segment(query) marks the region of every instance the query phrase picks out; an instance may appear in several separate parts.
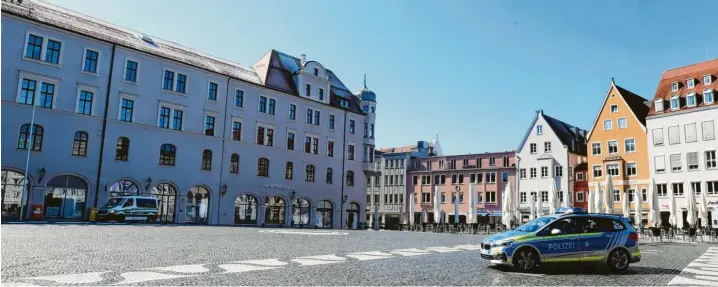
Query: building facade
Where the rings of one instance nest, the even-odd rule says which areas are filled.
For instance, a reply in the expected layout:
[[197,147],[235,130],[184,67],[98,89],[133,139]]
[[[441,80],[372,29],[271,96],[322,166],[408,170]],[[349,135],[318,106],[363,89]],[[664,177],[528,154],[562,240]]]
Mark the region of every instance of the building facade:
[[574,201],[572,206],[588,210],[588,199],[589,191],[588,187],[587,168],[588,166],[586,162],[582,162],[577,165],[574,169],[573,194]]
[[[713,226],[718,226],[718,169],[716,163],[716,149],[718,149],[715,127],[718,122],[718,104],[715,97],[718,86],[718,59],[708,61],[665,71],[657,87],[647,119],[647,145],[650,177],[654,179],[658,195],[662,220],[663,224],[668,224],[669,210],[668,192],[674,192],[678,212],[677,217],[679,227],[687,226],[686,193],[690,188],[697,197],[704,191],[709,201],[709,218]],[[698,197],[696,202],[701,202]]]
[[[112,196],[126,194],[153,195],[160,201],[158,222],[183,223],[356,228],[364,214],[365,198],[364,173],[372,151],[375,101],[364,97],[363,90],[353,94],[334,73],[318,63],[270,49],[253,67],[247,67],[39,1],[2,2],[2,27],[2,124],[3,216],[19,218],[19,205],[28,217],[32,206],[39,206],[44,219],[88,219],[89,208],[101,206]],[[21,189],[28,157],[28,191],[21,196],[23,204],[5,202],[6,191]],[[372,127],[372,134],[362,137],[361,126]]]
[[623,214],[622,205],[622,200],[629,200],[630,213],[635,213],[634,201],[639,192],[644,203],[642,207],[647,213],[647,190],[650,182],[649,177],[647,141],[645,121],[648,110],[647,100],[615,84],[612,80],[607,94],[588,135],[588,154],[589,190],[596,190],[598,184],[604,193],[607,189],[607,177],[610,176],[614,192],[610,196],[613,201],[612,211],[617,214]]
[[367,179],[367,220],[370,225],[374,222],[374,216],[378,216],[377,221],[381,224],[393,225],[402,223],[400,216],[402,209],[406,212],[406,205],[407,175],[412,158],[421,157],[427,157],[431,154],[434,154],[434,146],[438,145],[438,138],[436,144],[423,141],[419,141],[414,145],[378,149],[374,177]]
[[[421,223],[422,213],[424,214],[424,223],[435,223],[434,216],[434,199],[437,186],[441,200],[440,205],[444,222],[449,223],[454,223],[454,200],[458,198],[458,223],[467,223],[467,216],[471,208],[475,208],[479,223],[499,223],[502,213],[502,195],[508,184],[515,186],[516,157],[513,151],[505,152],[461,155],[434,156],[413,159],[408,173],[407,198],[413,193],[414,201],[407,204],[413,204],[413,211],[414,223]],[[470,206],[469,193],[471,189],[470,185],[473,185],[476,201],[476,206]]]
[[[518,189],[519,208],[524,221],[529,219],[529,206],[530,198],[540,196],[543,203],[542,213],[546,214],[553,211],[548,210],[548,194],[552,184],[555,184],[558,196],[562,203],[564,199],[562,191],[568,189],[570,194],[574,194],[574,183],[573,168],[585,161],[586,153],[586,131],[544,114],[542,110],[538,110],[535,117],[518,148],[517,153]],[[567,199],[572,203],[576,199]]]

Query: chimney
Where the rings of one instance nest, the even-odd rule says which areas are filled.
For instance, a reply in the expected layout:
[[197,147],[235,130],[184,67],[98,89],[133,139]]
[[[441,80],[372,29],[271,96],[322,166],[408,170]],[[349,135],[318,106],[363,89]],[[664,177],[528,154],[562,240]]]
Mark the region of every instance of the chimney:
[[301,55],[301,60],[300,64],[303,66],[305,65],[306,61],[306,55],[304,54]]
[[543,110],[540,109],[540,110],[535,111],[538,113],[536,114],[543,114]]

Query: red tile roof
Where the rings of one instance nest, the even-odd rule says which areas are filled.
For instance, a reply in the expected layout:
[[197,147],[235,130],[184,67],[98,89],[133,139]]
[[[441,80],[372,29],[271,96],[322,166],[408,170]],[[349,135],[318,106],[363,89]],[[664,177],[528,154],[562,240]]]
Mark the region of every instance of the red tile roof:
[[412,150],[417,148],[417,145],[410,145],[406,146],[394,147],[387,148],[383,148],[379,149],[380,152],[385,153],[402,153],[411,152]]
[[[671,111],[670,106],[670,98],[674,95],[678,95],[680,99],[680,110],[696,108],[704,106],[703,99],[703,92],[708,89],[714,91],[714,100],[712,105],[718,104],[715,99],[718,88],[718,59],[715,59],[683,67],[667,70],[663,74],[658,86],[649,111],[649,115],[655,115],[655,101],[661,99],[664,101],[663,112],[657,114],[666,114],[677,111]],[[697,96],[696,100],[697,104],[695,107],[687,107],[686,102],[686,96],[694,92]],[[711,74],[711,83],[706,86],[703,81],[703,76]],[[694,88],[687,88],[686,80],[693,78],[695,82]],[[679,89],[675,92],[671,92],[671,83],[679,82]]]

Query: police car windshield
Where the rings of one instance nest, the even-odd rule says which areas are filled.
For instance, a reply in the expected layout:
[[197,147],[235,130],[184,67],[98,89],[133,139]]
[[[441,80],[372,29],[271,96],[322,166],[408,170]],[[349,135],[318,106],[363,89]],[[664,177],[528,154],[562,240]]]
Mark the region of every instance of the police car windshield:
[[122,202],[124,198],[112,198],[105,204],[104,208],[113,208],[111,207],[119,206]]
[[538,230],[542,227],[550,222],[555,219],[554,217],[546,216],[545,217],[541,217],[528,222],[517,228],[516,231],[527,232],[534,232]]

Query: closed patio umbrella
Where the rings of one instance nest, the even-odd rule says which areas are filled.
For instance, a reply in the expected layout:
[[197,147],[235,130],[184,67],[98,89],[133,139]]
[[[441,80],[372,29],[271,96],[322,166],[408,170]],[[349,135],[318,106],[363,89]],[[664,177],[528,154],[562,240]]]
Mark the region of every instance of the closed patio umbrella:
[[590,189],[588,190],[587,201],[587,208],[588,213],[595,213],[594,208],[594,202],[595,200],[594,195],[595,191]]
[[630,204],[629,200],[628,191],[624,191],[624,192],[621,204],[622,204],[623,217],[630,218]]
[[375,204],[374,209],[374,216],[372,226],[374,230],[378,230],[379,228],[379,204]]
[[414,198],[415,194],[412,192],[409,197],[408,207],[409,224],[412,225],[414,224],[414,212],[415,214],[414,207]]
[[607,175],[606,190],[603,196],[605,207],[605,213],[608,214],[613,214],[613,207],[614,203],[613,198],[614,191],[612,183],[611,175]]
[[669,223],[672,227],[676,228],[678,223],[677,220],[677,216],[675,196],[673,192],[669,190],[669,213],[670,211],[669,219]]
[[459,222],[459,198],[457,193],[457,197],[454,200],[454,224],[458,224]]
[[648,220],[652,228],[656,228],[660,227],[661,223],[658,198],[655,187],[655,182],[652,178],[649,186],[648,195],[648,201],[649,207],[648,216]]
[[642,205],[643,201],[642,196],[642,192],[638,191],[637,192],[634,202],[635,215],[634,216],[635,225],[636,227],[640,227],[642,223]]
[[441,223],[441,195],[439,191],[439,186],[435,186],[434,197],[434,222],[437,223]]
[[509,194],[506,192],[509,190],[505,190],[502,194],[502,206],[501,210],[502,214],[501,220],[503,225],[508,229],[510,228],[510,219],[509,208],[510,204],[509,199]]
[[687,227],[694,227],[697,221],[696,214],[697,210],[696,209],[697,202],[692,188],[689,187],[686,192],[685,194],[686,198],[686,206],[687,216],[686,220],[689,226]]
[[536,218],[535,207],[535,197],[529,193],[529,220],[532,220]]
[[563,199],[564,199],[561,205],[563,207],[567,208],[572,206],[572,198],[568,188],[564,188],[563,193]]
[[406,224],[406,220],[405,215],[406,217],[404,205],[400,205],[399,208],[400,208],[399,213],[400,211],[400,224]]
[[469,184],[469,207],[467,215],[467,223],[472,224],[474,223],[474,220],[476,216],[476,193],[474,188],[474,184]]
[[594,210],[596,213],[600,213],[604,212],[602,201],[603,201],[603,191],[601,191],[601,187],[599,182],[595,182],[596,188],[596,192],[594,193],[595,199],[594,206]]
[[709,225],[708,216],[709,215],[708,208],[708,201],[707,197],[706,192],[701,192],[699,204],[699,217],[701,218],[701,222],[703,227],[707,227]]
[[536,204],[536,216],[539,217],[543,216],[542,209],[542,205],[543,201],[542,196],[540,193],[537,193]]

